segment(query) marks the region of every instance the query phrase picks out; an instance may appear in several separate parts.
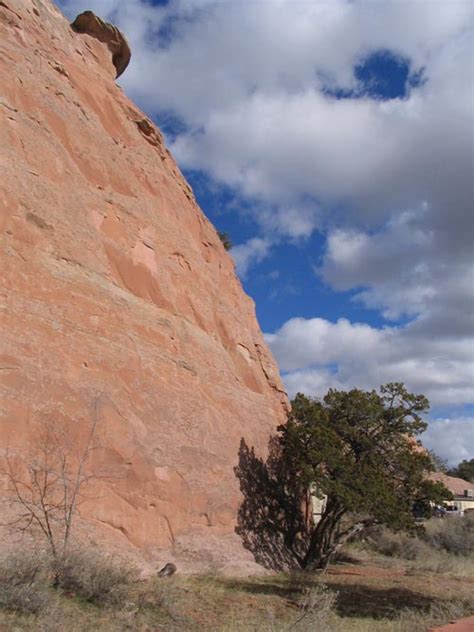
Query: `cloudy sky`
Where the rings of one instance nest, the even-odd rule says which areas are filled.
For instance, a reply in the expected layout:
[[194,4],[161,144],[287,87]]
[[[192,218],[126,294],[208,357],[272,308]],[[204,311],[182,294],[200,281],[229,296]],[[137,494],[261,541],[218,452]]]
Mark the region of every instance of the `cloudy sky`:
[[159,0],[63,0],[60,4],[69,18],[88,8],[120,27],[131,42],[132,63],[119,82],[126,91],[159,125],[205,212],[219,230],[228,232],[234,244],[232,252],[245,289],[254,298],[261,326],[277,360],[290,395],[300,391],[318,397],[330,388],[372,388],[388,381],[404,381],[411,390],[426,394],[431,402],[430,425],[423,442],[453,463],[474,456],[474,312],[473,183],[474,113],[473,46],[474,3],[454,0]]

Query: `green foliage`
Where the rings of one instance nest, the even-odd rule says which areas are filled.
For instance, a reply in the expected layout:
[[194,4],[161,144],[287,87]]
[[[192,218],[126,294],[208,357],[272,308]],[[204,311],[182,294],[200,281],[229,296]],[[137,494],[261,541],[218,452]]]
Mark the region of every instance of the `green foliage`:
[[217,231],[220,239],[226,251],[228,251],[232,249],[233,245],[231,240],[229,234],[225,232]]
[[469,482],[474,483],[474,458],[469,460],[464,460],[456,467],[452,469],[447,472],[448,475],[456,477],[461,478]]
[[416,531],[417,527],[412,509],[415,502],[428,507],[430,502],[440,503],[451,495],[441,483],[429,480],[426,475],[434,469],[431,457],[419,444],[416,439],[427,427],[421,416],[430,407],[426,397],[409,393],[401,383],[390,383],[380,388],[380,393],[355,389],[345,392],[331,389],[321,402],[299,393],[292,403],[292,411],[287,424],[279,428],[285,457],[290,462],[308,487],[313,485],[328,498],[320,521],[315,527],[303,565],[311,567],[325,567],[331,556],[345,540],[364,528],[373,524],[385,524],[393,530]]

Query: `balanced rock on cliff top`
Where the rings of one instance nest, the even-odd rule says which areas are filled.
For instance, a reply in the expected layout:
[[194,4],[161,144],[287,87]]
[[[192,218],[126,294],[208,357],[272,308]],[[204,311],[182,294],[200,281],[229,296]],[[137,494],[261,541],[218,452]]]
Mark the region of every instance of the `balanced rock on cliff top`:
[[71,26],[77,33],[88,34],[106,44],[112,53],[112,61],[117,71],[116,78],[123,74],[129,63],[131,58],[131,52],[128,43],[123,35],[115,25],[105,22],[91,11],[85,11],[76,17]]
[[[217,549],[221,562],[247,558],[234,531],[241,494],[234,474],[241,438],[263,455],[269,438],[286,415],[287,399],[276,367],[256,321],[253,303],[244,293],[231,260],[214,229],[198,207],[191,190],[163,142],[161,133],[115,84],[109,43],[75,32],[50,0],[7,0],[0,5],[0,214],[3,315],[0,323],[2,399],[0,446],[26,455],[44,422],[72,429],[78,446],[89,428],[92,402],[100,394],[98,433],[101,447],[89,462],[90,472],[105,472],[80,508],[82,534],[99,542],[166,560],[211,561]],[[128,54],[122,48],[114,62],[119,73]]]

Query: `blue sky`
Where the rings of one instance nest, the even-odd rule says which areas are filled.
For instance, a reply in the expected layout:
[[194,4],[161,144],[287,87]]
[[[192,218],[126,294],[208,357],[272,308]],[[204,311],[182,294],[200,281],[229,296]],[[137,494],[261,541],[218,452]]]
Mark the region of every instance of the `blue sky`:
[[425,393],[433,404],[425,443],[453,463],[474,456],[473,197],[473,6],[471,2],[334,0],[330,3],[315,0],[172,0],[149,3],[142,0],[64,0],[61,5],[70,18],[88,8],[119,26],[131,42],[132,63],[120,81],[127,93],[158,123],[205,213],[219,230],[228,232],[234,245],[232,253],[245,289],[254,299],[260,325],[277,360],[290,395],[299,390],[319,397],[329,388],[375,388],[388,381],[404,381],[411,390]]
[[[320,265],[325,243],[324,237],[317,231],[306,238],[295,242],[284,240],[273,247],[270,255],[240,277],[247,293],[254,298],[259,322],[264,331],[274,331],[295,314],[308,318],[315,314],[315,304],[319,304],[318,315],[331,320],[350,314],[351,318],[368,322],[376,326],[381,324],[381,318],[376,310],[368,310],[352,301],[353,292],[334,292],[313,273],[313,269]],[[215,185],[200,173],[184,170],[184,174],[192,186],[200,205],[218,229],[229,234],[233,244],[244,244],[259,234],[258,227],[252,219],[252,205],[244,210],[245,202],[240,200],[229,190],[222,188],[215,189]],[[240,212],[234,211],[237,206]]]

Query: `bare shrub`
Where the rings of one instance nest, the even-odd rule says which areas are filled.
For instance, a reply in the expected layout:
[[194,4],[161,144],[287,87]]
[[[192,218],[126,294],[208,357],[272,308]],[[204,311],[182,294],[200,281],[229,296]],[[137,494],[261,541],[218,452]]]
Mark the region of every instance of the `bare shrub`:
[[81,625],[82,621],[82,615],[79,620],[77,611],[73,611],[73,615],[66,611],[58,599],[47,608],[43,610],[35,617],[34,628],[34,632],[63,632],[67,629],[67,632],[78,632],[81,628],[84,629]]
[[337,593],[329,589],[326,584],[314,581],[314,575],[309,575],[303,571],[296,571],[291,573],[288,586],[290,591],[293,595],[298,595],[297,602],[299,613],[293,623],[289,626],[288,630],[318,630],[318,632],[326,632],[331,630],[331,621],[336,603],[337,599]]
[[31,585],[37,580],[43,569],[43,559],[39,556],[27,550],[18,550],[3,558],[0,562],[0,581],[2,585],[10,584],[11,585]]
[[52,596],[48,589],[47,580],[42,559],[27,551],[17,551],[0,560],[0,608],[26,614],[37,614],[50,604]]
[[434,604],[427,611],[413,610],[408,609],[401,612],[395,632],[418,632],[426,629],[431,626],[437,626],[446,624],[454,620],[467,616],[472,613],[472,607],[466,602],[460,600]]
[[40,429],[34,445],[26,454],[11,454],[8,450],[4,456],[5,467],[0,471],[7,483],[3,501],[15,511],[15,517],[6,524],[11,528],[19,532],[40,532],[45,539],[52,555],[55,560],[60,560],[67,552],[73,526],[84,491],[91,481],[100,477],[89,472],[87,466],[93,450],[100,446],[95,443],[99,414],[99,397],[94,400],[92,417],[84,441],[78,444],[77,438],[56,420],[49,420]]
[[[420,537],[414,537],[401,533],[394,533],[385,528],[372,529],[364,541],[371,547],[384,555],[409,560],[415,560],[428,559],[435,554],[445,553],[457,556],[469,556],[474,554],[474,516],[430,520],[426,523],[424,533],[420,533]],[[439,557],[440,561],[445,561],[445,557]]]
[[438,550],[443,550],[455,555],[464,556],[474,554],[474,516],[470,515],[463,517],[447,518],[443,520],[432,520],[427,523],[424,539],[429,545]]
[[[167,581],[157,578],[141,585],[138,594],[137,605],[140,612],[153,611],[159,611],[161,615],[173,621],[176,625],[181,624],[183,629],[186,629],[187,619],[180,610],[180,602],[183,592],[179,585],[179,581],[174,577],[170,577]],[[201,594],[211,590],[215,599],[215,584],[211,585],[204,579],[200,578],[199,584]],[[185,589],[188,594],[192,591]]]
[[425,542],[416,537],[410,536],[403,533],[394,533],[385,528],[378,528],[371,531],[370,537],[365,540],[370,543],[371,548],[388,557],[395,557],[412,561],[427,558],[431,552],[429,545]]
[[60,560],[55,560],[53,571],[56,585],[63,590],[79,596],[88,601],[110,605],[118,605],[126,598],[131,582],[137,578],[135,569],[115,559],[96,552],[80,550],[72,550]]
[[2,587],[0,597],[0,607],[4,609],[24,614],[36,614],[45,609],[49,602],[49,594],[42,588],[35,584],[30,585],[23,585]]

